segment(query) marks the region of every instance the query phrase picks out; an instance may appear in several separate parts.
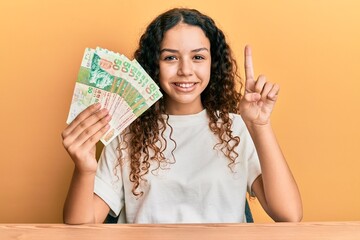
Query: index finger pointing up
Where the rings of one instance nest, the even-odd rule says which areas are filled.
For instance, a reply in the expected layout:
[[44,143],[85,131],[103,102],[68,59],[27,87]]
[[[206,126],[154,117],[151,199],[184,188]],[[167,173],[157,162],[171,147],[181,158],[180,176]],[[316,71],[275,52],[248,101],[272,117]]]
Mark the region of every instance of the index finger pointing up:
[[251,88],[255,82],[254,76],[254,72],[252,58],[252,53],[251,49],[249,45],[246,45],[245,48],[245,69],[246,85],[246,89]]

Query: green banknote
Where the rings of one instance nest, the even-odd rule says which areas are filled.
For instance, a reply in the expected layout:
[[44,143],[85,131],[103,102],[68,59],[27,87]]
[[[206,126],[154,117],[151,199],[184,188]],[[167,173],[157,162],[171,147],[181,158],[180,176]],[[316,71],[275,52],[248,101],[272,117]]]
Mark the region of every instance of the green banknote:
[[84,53],[74,91],[67,122],[69,124],[85,109],[89,106],[95,103],[100,103],[102,108],[108,109],[112,119],[110,122],[110,130],[100,139],[105,146],[115,138],[138,117],[163,96],[157,85],[136,60],[129,60],[126,56],[98,47],[95,49],[87,48]]

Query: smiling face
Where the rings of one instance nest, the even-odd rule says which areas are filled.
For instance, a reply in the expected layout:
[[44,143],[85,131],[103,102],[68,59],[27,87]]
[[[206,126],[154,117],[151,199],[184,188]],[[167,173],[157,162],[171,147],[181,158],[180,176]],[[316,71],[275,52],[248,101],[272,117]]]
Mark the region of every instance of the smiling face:
[[203,106],[201,102],[201,94],[209,83],[210,77],[211,63],[210,42],[201,28],[183,23],[179,23],[165,33],[160,49],[161,50],[159,62],[160,73],[159,76],[160,85],[165,94],[165,105],[167,114],[192,114],[197,113],[203,110]]

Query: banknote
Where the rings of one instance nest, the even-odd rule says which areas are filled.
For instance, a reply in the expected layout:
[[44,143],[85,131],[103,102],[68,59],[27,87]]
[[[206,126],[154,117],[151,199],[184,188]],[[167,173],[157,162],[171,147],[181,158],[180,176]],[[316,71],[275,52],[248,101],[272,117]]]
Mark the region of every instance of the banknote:
[[81,63],[80,68],[74,90],[67,121],[69,125],[76,117],[80,113],[89,106],[95,103],[100,103],[102,108],[107,108],[112,118],[109,124],[110,128],[101,139],[102,142],[105,146],[115,138],[138,117],[163,96],[158,86],[135,59],[130,61],[125,55],[102,48],[98,47],[96,49],[86,48]]

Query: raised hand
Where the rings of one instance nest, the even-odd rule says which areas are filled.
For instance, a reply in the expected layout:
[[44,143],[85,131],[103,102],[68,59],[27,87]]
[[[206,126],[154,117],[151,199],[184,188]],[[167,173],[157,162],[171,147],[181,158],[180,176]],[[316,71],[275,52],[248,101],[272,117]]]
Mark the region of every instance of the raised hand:
[[270,121],[270,117],[277,99],[280,88],[278,84],[274,84],[267,81],[266,77],[264,75],[260,75],[255,82],[253,63],[252,60],[252,54],[250,46],[245,46],[245,75],[246,79],[245,86],[245,94],[240,103],[239,107],[239,111],[245,123],[255,125],[267,125]]
[[62,134],[63,144],[75,164],[75,168],[79,171],[83,173],[95,173],[97,168],[97,163],[95,155],[96,153],[96,144],[109,128],[109,122],[111,118],[106,109],[100,109],[100,104],[95,104],[90,106],[77,116],[67,127]]

